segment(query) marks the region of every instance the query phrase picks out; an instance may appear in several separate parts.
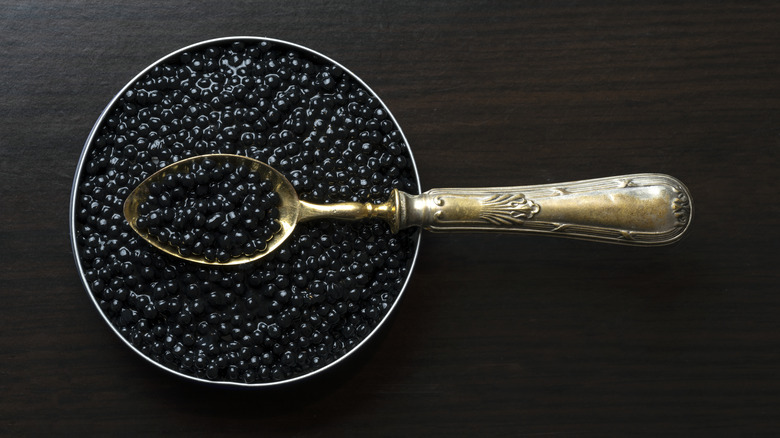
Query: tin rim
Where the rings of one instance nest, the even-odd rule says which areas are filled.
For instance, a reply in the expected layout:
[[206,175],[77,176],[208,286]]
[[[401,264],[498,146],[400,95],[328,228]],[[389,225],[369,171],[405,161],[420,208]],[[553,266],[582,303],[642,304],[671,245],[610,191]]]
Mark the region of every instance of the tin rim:
[[290,42],[272,38],[249,36],[234,36],[211,39],[199,42],[174,51],[160,58],[133,77],[110,101],[104,109],[93,126],[83,147],[74,176],[69,205],[69,225],[71,245],[76,265],[84,288],[101,317],[122,342],[146,361],[165,371],[186,379],[211,385],[241,387],[264,387],[281,385],[308,379],[325,371],[341,363],[358,351],[384,327],[400,302],[412,276],[419,252],[421,237],[420,231],[416,231],[414,251],[404,283],[390,307],[381,320],[358,344],[332,362],[309,372],[283,380],[270,382],[248,383],[219,380],[209,380],[182,373],[155,361],[140,351],[121,335],[100,307],[91,289],[86,277],[79,252],[79,246],[76,240],[76,199],[85,163],[98,131],[109,113],[121,96],[141,78],[156,66],[177,57],[183,52],[218,44],[222,44],[239,41],[259,42],[269,42],[277,45],[281,45],[316,56],[338,67],[367,91],[377,98],[403,139],[406,145],[418,192],[422,191],[417,168],[410,145],[401,127],[383,100],[363,80],[350,70],[331,58],[315,50]]

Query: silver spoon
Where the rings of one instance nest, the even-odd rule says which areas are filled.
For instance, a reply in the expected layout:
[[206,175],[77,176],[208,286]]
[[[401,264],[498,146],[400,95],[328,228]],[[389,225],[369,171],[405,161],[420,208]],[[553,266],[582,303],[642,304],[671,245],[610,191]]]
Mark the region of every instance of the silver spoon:
[[[264,163],[244,156],[225,154],[211,154],[187,158],[162,168],[143,181],[130,193],[124,205],[124,216],[134,231],[151,244],[167,254],[198,263],[213,265],[234,265],[255,261],[273,252],[290,236],[298,223],[319,219],[347,221],[378,219],[386,221],[393,232],[416,226],[435,232],[464,231],[528,233],[642,246],[670,244],[680,239],[689,226],[692,218],[693,208],[689,191],[680,181],[667,175],[645,173],[554,184],[514,187],[433,189],[419,195],[413,195],[394,189],[387,201],[379,204],[351,202],[327,204],[316,204],[300,200],[293,186],[281,173]],[[208,260],[202,255],[183,255],[178,247],[159,238],[138,226],[139,206],[149,198],[149,187],[153,182],[161,183],[166,175],[190,172],[194,164],[212,159],[219,166],[226,164],[247,166],[271,183],[280,200],[278,207],[280,229],[266,243],[266,248],[251,255],[241,255],[225,261]]]

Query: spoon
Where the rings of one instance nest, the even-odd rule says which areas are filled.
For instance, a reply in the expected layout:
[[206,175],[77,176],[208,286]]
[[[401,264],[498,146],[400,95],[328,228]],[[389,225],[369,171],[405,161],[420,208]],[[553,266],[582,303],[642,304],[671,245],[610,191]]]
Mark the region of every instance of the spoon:
[[[540,234],[621,244],[648,246],[669,244],[679,240],[690,225],[693,209],[690,193],[680,181],[668,175],[645,173],[554,184],[514,187],[433,189],[419,195],[413,195],[394,189],[386,201],[378,204],[353,202],[318,204],[300,200],[293,186],[284,175],[263,162],[243,156],[226,154],[210,154],[191,157],[166,166],[142,181],[130,194],[124,203],[124,216],[134,231],[149,243],[167,254],[193,262],[212,265],[236,265],[258,260],[273,252],[291,235],[298,223],[321,219],[347,221],[378,219],[388,223],[392,232],[415,226],[434,232],[466,231]],[[253,254],[233,257],[226,261],[207,260],[203,255],[182,254],[177,246],[157,238],[146,229],[138,226],[139,206],[149,198],[149,187],[154,183],[162,183],[167,175],[188,173],[193,166],[204,162],[210,159],[220,167],[228,163],[234,166],[244,165],[270,183],[279,196],[278,217],[279,230],[267,241],[264,249]]]

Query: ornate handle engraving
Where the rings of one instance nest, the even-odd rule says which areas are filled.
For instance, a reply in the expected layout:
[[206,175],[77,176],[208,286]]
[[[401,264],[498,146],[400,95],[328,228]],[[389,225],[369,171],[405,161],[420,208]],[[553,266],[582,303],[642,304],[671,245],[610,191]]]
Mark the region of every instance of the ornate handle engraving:
[[462,189],[434,189],[415,197],[398,191],[395,195],[396,216],[391,223],[394,229],[417,226],[433,231],[492,231],[542,234],[636,245],[660,245],[677,241],[688,227],[692,217],[692,205],[688,191],[681,182],[667,175],[655,174],[638,174],[565,183],[518,187]]
[[539,213],[539,206],[532,201],[525,199],[521,193],[517,195],[496,195],[481,201],[482,207],[480,211],[480,218],[496,225],[509,225],[513,224],[522,225],[526,219],[532,218],[534,214]]
[[[458,225],[462,225],[473,222],[475,225],[483,223],[487,226],[520,226],[524,224],[525,220],[533,217],[539,210],[539,206],[532,201],[526,200],[523,194],[499,194],[483,197],[477,197],[466,195],[451,194],[447,195],[438,195],[433,199],[433,203],[440,208],[433,213],[435,223],[444,225],[449,222]],[[476,216],[468,217],[468,210]]]

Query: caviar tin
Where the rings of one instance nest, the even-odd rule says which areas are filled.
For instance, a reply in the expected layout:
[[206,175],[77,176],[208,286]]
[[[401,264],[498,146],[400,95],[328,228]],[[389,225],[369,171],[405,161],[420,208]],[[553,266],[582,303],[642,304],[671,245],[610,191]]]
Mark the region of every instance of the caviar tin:
[[210,384],[255,387],[275,385],[306,379],[340,363],[369,341],[388,320],[406,288],[419,250],[420,232],[413,229],[392,234],[386,224],[374,222],[341,224],[325,221],[308,224],[269,259],[238,267],[204,267],[163,254],[134,235],[121,214],[122,204],[133,187],[156,170],[183,158],[208,153],[232,153],[260,159],[286,174],[303,198],[321,202],[382,201],[393,188],[420,194],[418,172],[406,138],[384,102],[355,74],[325,55],[293,43],[267,38],[242,36],[209,40],[180,49],[158,60],[130,80],[107,105],[90,132],[80,156],[71,193],[69,217],[71,240],[77,269],[90,299],[111,330],[130,348],[149,363],[182,378]]

